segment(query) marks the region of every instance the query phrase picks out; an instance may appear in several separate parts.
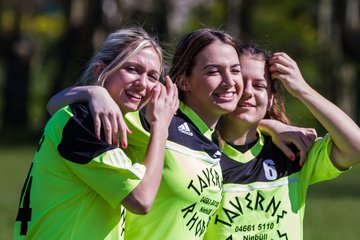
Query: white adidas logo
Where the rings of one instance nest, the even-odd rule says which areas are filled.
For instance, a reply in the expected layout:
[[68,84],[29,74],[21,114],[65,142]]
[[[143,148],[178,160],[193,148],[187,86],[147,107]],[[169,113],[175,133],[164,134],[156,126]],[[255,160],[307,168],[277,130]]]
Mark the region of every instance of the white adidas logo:
[[221,157],[221,153],[222,152],[218,151],[214,153],[213,158],[220,158]]
[[190,136],[193,136],[193,134],[190,129],[187,123],[186,122],[178,126],[178,130],[183,133]]

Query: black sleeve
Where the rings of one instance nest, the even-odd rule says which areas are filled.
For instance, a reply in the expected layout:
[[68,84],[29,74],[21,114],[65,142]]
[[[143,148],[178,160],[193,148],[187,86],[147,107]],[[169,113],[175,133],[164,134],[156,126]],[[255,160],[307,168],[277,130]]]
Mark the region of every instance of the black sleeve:
[[[62,140],[58,146],[58,150],[61,156],[67,160],[77,163],[82,164],[86,164],[96,157],[100,155],[106,151],[116,148],[116,146],[108,144],[104,141],[100,140],[96,137],[93,123],[93,119],[90,113],[89,109],[87,105],[82,103],[79,103],[70,105],[70,108],[74,115],[70,119],[65,126],[63,130],[62,136]],[[102,139],[104,139],[103,136],[103,130],[102,133]]]

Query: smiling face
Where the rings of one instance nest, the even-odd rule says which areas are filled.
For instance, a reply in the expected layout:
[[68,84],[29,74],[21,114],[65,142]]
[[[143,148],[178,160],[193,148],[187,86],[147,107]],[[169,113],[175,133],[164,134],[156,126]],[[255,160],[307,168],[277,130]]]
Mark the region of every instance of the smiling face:
[[121,67],[107,78],[104,83],[104,87],[106,88],[110,95],[118,105],[123,113],[124,114],[131,111],[136,111],[145,104],[148,99],[149,94],[151,90],[159,81],[161,69],[161,65],[159,57],[154,48],[150,47],[145,47],[136,54],[128,58]]
[[191,71],[190,76],[185,76],[181,82],[180,86],[184,93],[184,97],[186,104],[196,112],[206,123],[216,121],[223,114],[230,112],[234,110],[241,94],[242,88],[242,78],[240,64],[238,55],[235,49],[231,45],[225,44],[219,41],[215,41],[199,52],[195,58],[195,63]]
[[242,74],[244,83],[244,88],[242,96],[234,112],[227,115],[227,119],[237,122],[241,121],[244,124],[248,125],[252,125],[256,127],[260,120],[263,119],[266,114],[266,112],[270,109],[273,97],[271,93],[271,84],[268,69],[264,60],[260,60],[252,56],[244,55],[240,57],[240,62],[242,70]]

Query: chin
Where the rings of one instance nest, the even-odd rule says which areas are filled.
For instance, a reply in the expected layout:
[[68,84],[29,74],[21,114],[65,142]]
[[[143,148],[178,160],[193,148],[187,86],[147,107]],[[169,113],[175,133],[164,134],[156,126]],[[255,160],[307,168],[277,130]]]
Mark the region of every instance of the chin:
[[137,105],[131,104],[126,104],[120,109],[123,109],[127,112],[131,112],[138,111],[140,109],[140,105],[138,103]]
[[236,103],[232,104],[233,103],[224,103],[226,104],[222,103],[224,104],[218,104],[218,106],[224,113],[228,113],[233,112],[236,108],[237,104],[236,106]]

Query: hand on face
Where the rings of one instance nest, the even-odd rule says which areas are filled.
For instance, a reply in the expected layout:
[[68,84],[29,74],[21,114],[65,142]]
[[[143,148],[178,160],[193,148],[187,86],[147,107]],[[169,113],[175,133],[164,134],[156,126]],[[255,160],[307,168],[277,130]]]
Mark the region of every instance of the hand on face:
[[160,82],[153,88],[146,110],[146,119],[152,126],[156,124],[159,126],[165,127],[167,128],[170,122],[177,110],[179,105],[178,95],[178,91],[176,85],[171,80],[169,76],[165,76],[166,86],[162,85]]
[[111,144],[119,145],[118,137],[120,137],[123,149],[127,147],[127,134],[130,133],[123,119],[122,115],[130,111],[136,111],[145,104],[151,90],[159,81],[161,66],[159,58],[155,49],[148,47],[141,50],[126,60],[119,69],[108,76],[104,82],[104,88],[107,90],[108,94],[93,94],[97,96],[97,100],[93,99],[91,109],[94,117],[96,133],[98,137],[100,134],[101,123],[103,125],[105,133],[105,139],[107,143]]

